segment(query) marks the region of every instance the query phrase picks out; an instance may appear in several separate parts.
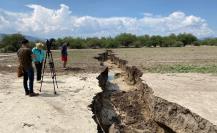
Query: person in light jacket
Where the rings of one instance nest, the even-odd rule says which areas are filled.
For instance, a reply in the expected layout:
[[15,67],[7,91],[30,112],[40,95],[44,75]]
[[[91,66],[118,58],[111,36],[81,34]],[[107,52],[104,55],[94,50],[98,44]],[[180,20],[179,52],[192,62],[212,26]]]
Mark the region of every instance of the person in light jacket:
[[33,58],[33,62],[34,62],[37,73],[37,82],[41,82],[41,78],[42,68],[45,57],[45,51],[43,49],[43,45],[44,47],[43,43],[36,43],[36,48],[35,46],[32,50],[33,55],[34,53],[35,58]]

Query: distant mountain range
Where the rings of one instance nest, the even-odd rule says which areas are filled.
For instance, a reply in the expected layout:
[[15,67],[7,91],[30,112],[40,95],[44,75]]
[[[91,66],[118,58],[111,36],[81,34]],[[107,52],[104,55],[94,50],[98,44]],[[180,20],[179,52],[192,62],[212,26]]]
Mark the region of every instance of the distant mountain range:
[[32,42],[39,41],[40,39],[40,41],[45,39],[40,38],[27,35],[24,35],[26,39],[30,40],[28,41],[34,41]]
[[[23,35],[24,37],[30,41],[34,42],[40,40],[44,40],[44,39],[37,37],[27,35]],[[8,34],[0,33],[0,41],[4,36],[8,35],[12,35],[10,34]]]

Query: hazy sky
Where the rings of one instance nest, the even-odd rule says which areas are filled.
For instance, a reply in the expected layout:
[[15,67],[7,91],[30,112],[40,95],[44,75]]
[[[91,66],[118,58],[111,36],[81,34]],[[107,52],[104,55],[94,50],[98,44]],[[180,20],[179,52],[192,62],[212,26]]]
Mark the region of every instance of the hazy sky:
[[199,37],[203,37],[216,36],[217,28],[217,18],[215,13],[217,13],[217,0],[76,0],[78,1],[72,0],[1,0],[0,11],[0,33],[9,33],[20,32],[24,34],[40,37],[54,37],[71,36],[69,35],[86,37],[87,36],[113,36],[123,32],[131,33],[139,35],[145,34],[158,35],[167,35],[175,32],[176,34],[186,32],[192,33]]

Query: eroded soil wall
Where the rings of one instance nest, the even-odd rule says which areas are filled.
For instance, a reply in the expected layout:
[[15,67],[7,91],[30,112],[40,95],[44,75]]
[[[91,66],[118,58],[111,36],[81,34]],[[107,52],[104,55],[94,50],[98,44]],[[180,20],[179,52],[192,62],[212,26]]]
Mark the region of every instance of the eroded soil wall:
[[190,110],[175,103],[170,102],[154,95],[152,89],[139,78],[144,74],[136,67],[127,65],[127,61],[121,59],[117,57],[111,51],[107,51],[101,54],[98,58],[101,62],[102,66],[104,61],[109,60],[115,65],[119,67],[124,72],[120,75],[124,77],[124,81],[130,86],[134,86],[134,89],[127,91],[118,91],[110,90],[109,87],[112,84],[108,82],[108,77],[109,69],[113,69],[106,66],[103,72],[98,76],[99,84],[103,91],[95,97],[92,105],[93,111],[95,115],[95,119],[99,126],[99,131],[104,132],[130,132],[128,133],[137,132],[164,133],[171,133],[175,132],[180,133],[217,133],[217,127],[207,120],[192,112]]

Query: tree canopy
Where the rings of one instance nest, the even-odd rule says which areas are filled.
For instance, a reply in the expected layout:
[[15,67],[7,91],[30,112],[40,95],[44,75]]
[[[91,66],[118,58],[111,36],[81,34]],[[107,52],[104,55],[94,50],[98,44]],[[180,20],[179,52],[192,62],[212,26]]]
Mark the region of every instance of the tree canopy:
[[19,42],[24,39],[24,36],[20,34],[13,34],[11,35],[5,35],[2,39],[0,43],[0,48],[2,52],[13,52],[17,51],[20,47]]
[[[69,37],[60,38],[56,39],[56,40],[54,44],[53,49],[58,49],[64,42],[68,42],[69,43],[69,47],[75,49],[96,48],[107,48],[134,47],[138,48],[143,47],[182,47],[188,45],[193,45],[197,46],[202,45],[206,45],[217,46],[217,38],[209,38],[202,40],[200,40],[195,36],[191,34],[187,33],[178,34],[178,35],[173,34],[166,36],[152,35],[154,36],[146,35],[142,35],[138,36],[128,33],[123,33],[113,37],[94,37],[82,38],[69,36]],[[21,41],[24,37],[23,35],[19,34],[11,34],[13,35],[9,35],[3,36],[0,42],[0,51],[3,52],[16,52],[19,48],[19,41]],[[32,46],[34,45],[34,42],[31,42]]]

